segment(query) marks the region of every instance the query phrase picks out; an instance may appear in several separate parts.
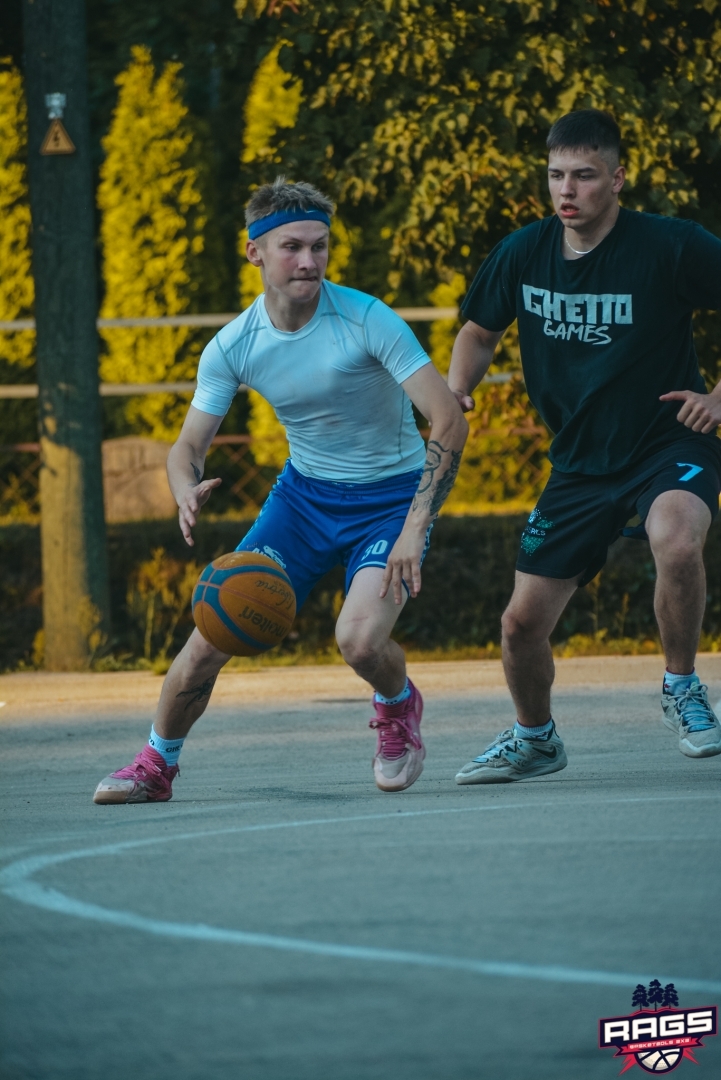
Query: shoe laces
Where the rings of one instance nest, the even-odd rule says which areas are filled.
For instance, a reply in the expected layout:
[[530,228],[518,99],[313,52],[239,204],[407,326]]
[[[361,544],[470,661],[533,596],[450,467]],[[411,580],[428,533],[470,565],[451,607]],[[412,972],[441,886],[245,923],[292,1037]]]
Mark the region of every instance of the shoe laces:
[[403,716],[397,717],[374,717],[369,723],[369,727],[378,731],[381,756],[389,760],[396,760],[405,754],[409,743],[416,749],[421,749],[421,741]]
[[484,752],[473,760],[479,763],[500,757],[503,751],[508,748],[515,749],[517,745],[517,737],[513,728],[509,728],[501,732],[492,743],[488,746]]
[[683,726],[691,733],[710,729],[715,727],[706,693],[707,689],[706,685],[696,681],[686,688],[681,694],[675,695],[677,711],[681,713]]
[[172,780],[180,773],[179,766],[167,766],[164,762],[162,765],[146,756],[145,747],[136,757],[132,763],[113,774],[117,778],[127,779],[140,778],[143,782],[155,776],[159,776],[168,780]]

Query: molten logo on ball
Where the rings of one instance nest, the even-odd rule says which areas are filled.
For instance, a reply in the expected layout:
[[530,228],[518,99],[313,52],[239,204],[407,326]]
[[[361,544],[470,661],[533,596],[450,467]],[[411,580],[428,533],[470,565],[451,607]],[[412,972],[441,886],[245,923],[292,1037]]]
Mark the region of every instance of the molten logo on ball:
[[255,552],[235,552],[216,559],[202,572],[194,590],[192,604],[195,623],[203,637],[223,653],[241,656],[254,656],[279,644],[291,628],[296,612],[296,598],[290,579],[283,569],[271,557]]
[[[710,1006],[679,1009],[676,991],[672,982],[663,987],[658,980],[652,980],[648,987],[639,984],[634,991],[632,1005],[638,1006],[639,1011],[630,1015],[602,1019],[599,1023],[599,1046],[603,1049],[616,1047],[615,1057],[626,1058],[621,1074],[637,1064],[647,1073],[667,1073],[675,1069],[685,1057],[697,1065],[692,1048],[703,1047],[703,1037],[717,1034],[717,1006]],[[654,1006],[653,1012],[648,1009],[649,1004]]]

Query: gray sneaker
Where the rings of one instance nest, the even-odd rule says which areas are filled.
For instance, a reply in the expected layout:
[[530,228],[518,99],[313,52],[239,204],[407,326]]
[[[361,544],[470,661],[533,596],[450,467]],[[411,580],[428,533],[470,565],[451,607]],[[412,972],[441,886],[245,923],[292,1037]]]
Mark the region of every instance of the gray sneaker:
[[498,783],[510,782],[562,770],[568,763],[563,743],[557,734],[554,724],[550,733],[544,737],[532,739],[518,737],[516,727],[502,731],[485,751],[462,768],[455,778],[458,785]]
[[662,695],[663,723],[670,729],[678,733],[680,750],[684,755],[696,758],[721,754],[721,726],[708,700],[707,687],[695,676],[693,682],[683,693],[676,695],[665,692],[665,686]]

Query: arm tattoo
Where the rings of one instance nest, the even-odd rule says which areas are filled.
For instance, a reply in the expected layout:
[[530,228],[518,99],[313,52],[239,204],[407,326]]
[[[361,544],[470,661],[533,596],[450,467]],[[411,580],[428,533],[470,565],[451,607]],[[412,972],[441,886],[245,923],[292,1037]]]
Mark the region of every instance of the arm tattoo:
[[[191,461],[191,468],[193,472],[195,479],[196,485],[200,484],[202,480],[202,473],[195,463]],[[193,486],[192,484],[189,486]]]
[[[436,439],[428,442],[426,459],[418,488],[412,504],[412,510],[428,510],[435,518],[453,487],[459,469],[462,452],[444,448]],[[451,455],[446,471],[437,477],[437,472],[443,463],[448,461],[447,455]]]
[[435,440],[431,440],[428,444],[427,449],[427,453],[422,475],[416,494],[419,495],[426,493],[432,485],[435,478],[435,474],[441,463],[443,450],[442,445]]
[[210,678],[186,691],[182,691],[175,696],[178,698],[186,698],[188,699],[185,705],[186,710],[194,704],[203,704],[210,698],[217,676]]
[[431,499],[430,509],[432,514],[437,514],[440,510],[454,485],[461,461],[462,452],[451,450],[451,461],[447,470],[439,479]]

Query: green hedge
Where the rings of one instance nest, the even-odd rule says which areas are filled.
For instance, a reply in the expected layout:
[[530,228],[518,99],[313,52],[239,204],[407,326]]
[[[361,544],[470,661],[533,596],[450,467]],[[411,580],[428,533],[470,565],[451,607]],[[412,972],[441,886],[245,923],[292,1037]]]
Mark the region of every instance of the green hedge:
[[[422,593],[406,606],[398,625],[396,638],[410,646],[425,649],[488,645],[499,641],[501,614],[512,590],[516,552],[525,517],[442,517],[437,523],[424,569]],[[108,530],[113,630],[109,651],[127,660],[143,655],[145,623],[128,596],[139,569],[159,547],[164,549],[167,565],[181,569],[191,559],[203,565],[219,554],[234,549],[252,522],[232,520],[202,521],[195,531],[196,547],[188,549],[174,520],[111,525]],[[559,643],[575,635],[606,630],[609,638],[623,637],[640,639],[656,637],[652,605],[655,572],[647,543],[622,539],[612,547],[606,569],[591,587],[577,592],[560,621],[554,638]],[[34,637],[41,626],[41,588],[39,528],[20,524],[0,527],[0,668],[7,670],[31,661]],[[317,585],[296,621],[292,638],[284,647],[290,650],[313,651],[332,643],[335,614],[342,599],[343,571],[337,568]],[[705,632],[715,638],[721,636],[721,524],[713,526],[706,547],[709,598],[704,626]],[[187,607],[179,617],[168,652],[171,656],[183,643],[193,623]],[[155,619],[163,621],[162,603],[158,599]],[[161,631],[153,638],[153,652],[158,651]]]

